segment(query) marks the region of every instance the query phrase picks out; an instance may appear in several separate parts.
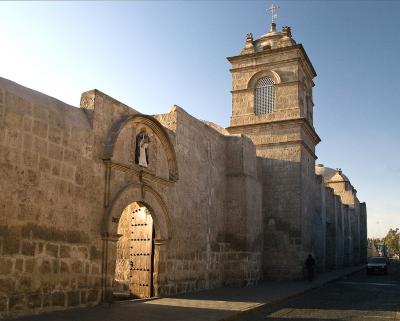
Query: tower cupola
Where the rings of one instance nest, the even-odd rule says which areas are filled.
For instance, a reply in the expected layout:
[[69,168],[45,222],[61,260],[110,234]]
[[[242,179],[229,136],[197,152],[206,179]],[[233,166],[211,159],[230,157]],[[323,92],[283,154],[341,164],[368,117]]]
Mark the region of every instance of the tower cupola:
[[281,31],[277,31],[276,17],[279,7],[272,5],[268,10],[272,15],[269,31],[256,39],[251,32],[246,35],[244,47],[239,55],[228,58],[232,65],[231,71],[232,75],[232,107],[231,128],[241,126],[233,130],[242,132],[243,126],[247,126],[298,119],[304,121],[311,127],[312,144],[317,144],[319,140],[313,128],[313,101],[312,97],[313,79],[316,75],[315,71],[302,45],[296,43],[292,36],[291,26],[282,26]]

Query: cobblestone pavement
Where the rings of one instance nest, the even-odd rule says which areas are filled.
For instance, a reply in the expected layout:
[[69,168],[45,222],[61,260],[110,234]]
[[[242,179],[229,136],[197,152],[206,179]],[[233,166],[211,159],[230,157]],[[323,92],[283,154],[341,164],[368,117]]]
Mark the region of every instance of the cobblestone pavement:
[[305,320],[316,321],[320,320],[329,321],[337,320],[346,321],[400,321],[400,262],[392,262],[390,266],[388,275],[367,275],[365,270],[361,270],[360,272],[308,292],[296,297],[274,305],[267,306],[259,310],[236,319],[240,321],[307,321]]
[[255,287],[239,288],[226,288],[210,290],[167,298],[163,298],[146,301],[125,301],[89,308],[55,312],[36,316],[32,316],[14,319],[14,321],[118,321],[212,321],[233,320],[256,309],[262,309],[265,305],[280,301],[314,288],[319,287],[328,282],[358,270],[363,267],[351,267],[343,270],[320,274],[314,282],[267,282]]

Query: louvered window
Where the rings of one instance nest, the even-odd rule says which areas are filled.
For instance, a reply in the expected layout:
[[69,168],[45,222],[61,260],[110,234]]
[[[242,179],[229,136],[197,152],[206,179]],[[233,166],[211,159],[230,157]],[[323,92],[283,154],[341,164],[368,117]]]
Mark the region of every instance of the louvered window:
[[274,112],[275,108],[275,89],[274,82],[271,78],[267,77],[259,80],[255,89],[255,114],[257,115],[266,114]]

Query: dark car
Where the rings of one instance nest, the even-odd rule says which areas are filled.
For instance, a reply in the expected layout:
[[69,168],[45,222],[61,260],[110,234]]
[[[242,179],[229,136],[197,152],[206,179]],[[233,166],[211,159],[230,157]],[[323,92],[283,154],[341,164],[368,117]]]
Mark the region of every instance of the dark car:
[[388,266],[386,257],[372,257],[368,259],[367,270],[367,272],[368,274],[376,272],[380,272],[386,274],[387,274]]

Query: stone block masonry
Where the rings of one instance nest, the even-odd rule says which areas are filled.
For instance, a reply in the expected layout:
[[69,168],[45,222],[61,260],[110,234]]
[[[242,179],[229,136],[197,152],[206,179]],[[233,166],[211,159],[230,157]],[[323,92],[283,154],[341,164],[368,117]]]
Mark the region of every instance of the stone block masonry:
[[93,157],[89,152],[93,135],[87,134],[82,135],[89,127],[86,117],[81,110],[70,107],[54,99],[25,89],[15,84],[1,79],[0,84],[0,174],[1,178],[0,217],[0,292],[2,300],[0,316],[16,315],[99,303],[101,291],[101,244],[91,236],[88,219],[95,209],[89,204],[96,201],[96,189],[89,188],[90,185],[98,186],[101,182],[95,172],[96,165],[90,163]]
[[99,303],[101,288],[101,255],[95,247],[89,243],[86,235],[71,231],[59,231],[49,227],[39,226],[32,223],[21,226],[0,226],[2,247],[0,253],[0,290],[4,303],[0,314],[5,315],[10,314],[14,315],[23,314],[28,310],[34,313],[42,311],[78,306],[84,306]]
[[[260,260],[261,253],[232,251],[222,243],[219,251],[188,253],[171,252],[167,253],[160,268],[158,276],[161,282],[165,277],[165,280],[158,290],[160,294],[168,296],[177,293],[183,293],[196,291],[209,288],[250,286],[257,284],[261,277]],[[174,275],[171,279],[170,275]]]

